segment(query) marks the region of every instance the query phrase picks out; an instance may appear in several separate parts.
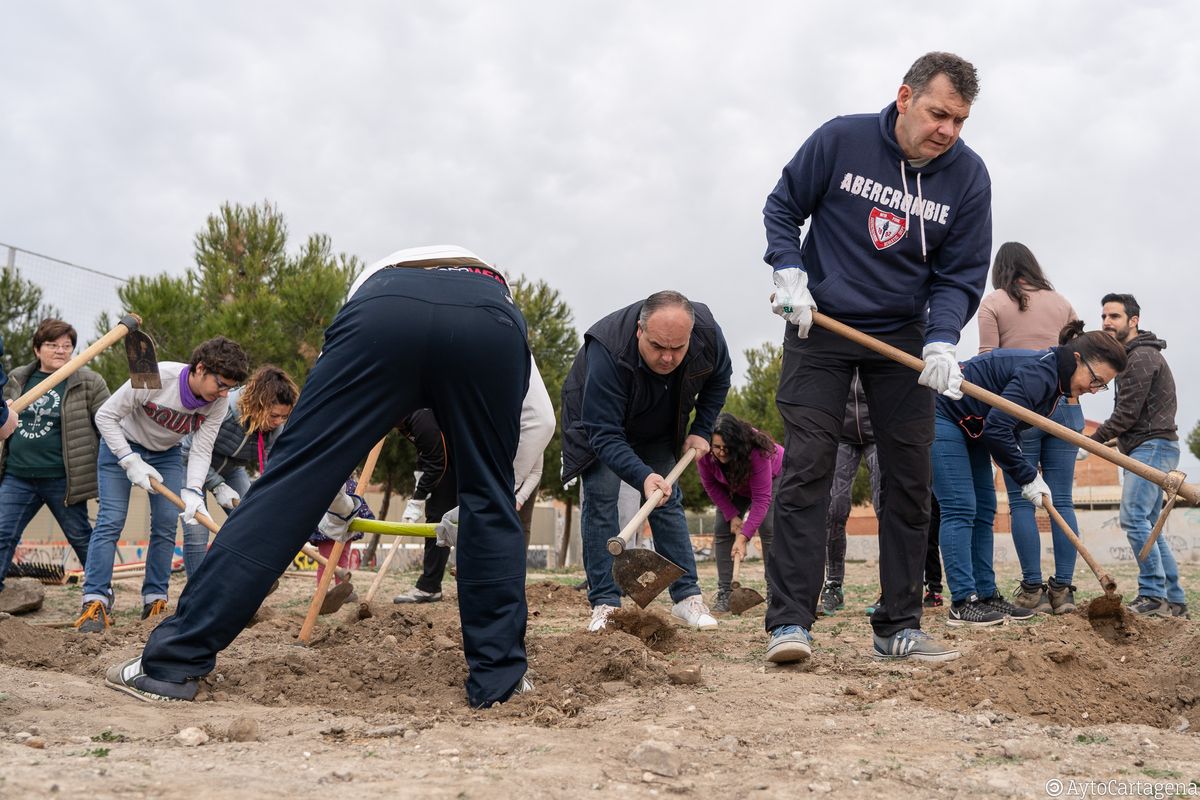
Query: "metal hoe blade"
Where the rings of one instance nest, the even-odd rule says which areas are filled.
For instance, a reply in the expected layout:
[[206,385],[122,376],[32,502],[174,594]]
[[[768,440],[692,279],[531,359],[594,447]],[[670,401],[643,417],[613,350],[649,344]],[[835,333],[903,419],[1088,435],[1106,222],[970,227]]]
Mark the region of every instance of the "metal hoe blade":
[[643,609],[656,597],[673,582],[684,575],[684,570],[655,552],[646,549],[637,548],[627,550],[613,557],[613,577],[618,587]]
[[153,340],[143,330],[133,330],[125,336],[124,341],[128,362],[131,386],[140,389],[161,389],[161,384],[155,346]]
[[738,582],[731,585],[729,600],[729,610],[736,615],[740,615],[746,611],[760,604],[765,602],[765,598],[758,592],[751,588],[741,586]]

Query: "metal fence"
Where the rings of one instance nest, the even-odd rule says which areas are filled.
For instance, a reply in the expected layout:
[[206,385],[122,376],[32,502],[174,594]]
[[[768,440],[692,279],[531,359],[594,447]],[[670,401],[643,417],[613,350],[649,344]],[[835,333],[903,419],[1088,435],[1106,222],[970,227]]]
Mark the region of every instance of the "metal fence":
[[97,322],[102,312],[107,312],[114,321],[120,317],[122,310],[117,291],[128,279],[0,242],[0,248],[5,266],[16,269],[22,278],[39,286],[43,291],[43,302],[58,309],[63,319],[73,325],[79,333],[81,344],[98,338]]

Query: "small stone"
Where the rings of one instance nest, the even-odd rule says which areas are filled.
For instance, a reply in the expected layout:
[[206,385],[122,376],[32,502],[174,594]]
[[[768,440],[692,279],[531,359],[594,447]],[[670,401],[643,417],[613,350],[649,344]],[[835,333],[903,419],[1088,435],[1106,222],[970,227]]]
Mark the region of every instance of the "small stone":
[[14,734],[14,738],[17,743],[23,743],[29,739],[32,738],[33,734],[27,731],[22,731]]
[[202,729],[195,727],[189,727],[181,730],[173,737],[177,742],[183,746],[192,747],[202,745],[208,741],[209,737]]
[[434,637],[432,643],[435,649],[442,651],[452,650],[457,648],[458,646],[452,639],[445,635],[439,634]]
[[736,736],[728,735],[717,741],[716,746],[720,749],[729,752],[736,752],[739,747],[739,742]]
[[403,734],[403,739],[412,739],[418,737],[418,732],[414,729],[406,729]]
[[826,782],[813,782],[808,785],[809,792],[824,794],[832,792],[833,788],[831,784]]
[[45,740],[40,737],[34,736],[24,742],[25,746],[35,749],[45,749],[46,745]]
[[253,717],[244,716],[236,719],[229,725],[227,732],[227,737],[230,741],[239,742],[250,742],[257,741],[259,737],[259,730],[257,721]]
[[980,714],[975,717],[975,723],[979,726],[989,728],[992,726],[992,722],[986,715]]
[[1134,760],[1133,764],[1137,767],[1142,767],[1145,763],[1143,759],[1139,758]]
[[648,783],[652,783],[657,780],[656,776],[652,773],[647,771],[642,773],[642,781]]
[[909,695],[910,699],[916,701],[920,701],[924,699],[924,694],[920,690],[916,688],[909,689]]
[[459,755],[460,751],[456,748],[445,748],[437,751],[437,755],[442,756],[454,756]]
[[679,666],[669,669],[667,674],[669,682],[676,685],[700,685],[702,682],[701,665],[691,665]]
[[672,744],[647,739],[635,747],[630,755],[630,759],[633,764],[644,771],[671,778],[678,777],[681,766],[681,759]]
[[978,710],[987,709],[991,708],[993,704],[991,700],[986,698],[977,703],[974,707]]
[[366,736],[383,738],[397,736],[403,736],[407,730],[401,725],[390,725],[368,730],[365,734]]
[[1174,728],[1178,732],[1184,732],[1190,729],[1190,721],[1185,717],[1180,716],[1178,719]]
[[384,641],[385,646],[394,647],[398,645],[398,638],[393,634],[389,634],[385,636]]

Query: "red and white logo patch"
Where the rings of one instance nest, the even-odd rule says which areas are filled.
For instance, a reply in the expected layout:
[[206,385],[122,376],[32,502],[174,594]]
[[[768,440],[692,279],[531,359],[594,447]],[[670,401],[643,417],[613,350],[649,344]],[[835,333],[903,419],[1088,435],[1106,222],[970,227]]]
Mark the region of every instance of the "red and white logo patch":
[[906,222],[905,218],[880,209],[876,206],[870,212],[868,225],[872,241],[877,250],[883,250],[899,241],[904,235],[906,231]]

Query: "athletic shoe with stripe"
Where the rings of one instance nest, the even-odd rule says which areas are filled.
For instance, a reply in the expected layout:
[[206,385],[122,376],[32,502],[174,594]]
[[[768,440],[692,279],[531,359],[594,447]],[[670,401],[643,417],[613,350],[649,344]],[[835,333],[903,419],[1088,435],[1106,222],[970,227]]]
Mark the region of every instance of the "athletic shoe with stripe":
[[909,659],[936,662],[955,660],[961,656],[958,650],[944,646],[919,629],[904,629],[889,637],[884,637],[877,634],[873,636],[874,646],[873,657],[879,660],[898,660]]
[[803,662],[811,656],[812,650],[812,637],[806,629],[797,625],[781,625],[772,630],[766,653],[766,661],[773,663],[788,663]]
[[998,610],[979,599],[977,595],[972,595],[964,600],[953,602],[947,619],[947,626],[964,626],[983,627],[1003,624],[1007,618],[1004,612]]
[[162,681],[149,677],[142,669],[140,656],[109,668],[105,675],[105,684],[111,688],[147,702],[180,702],[194,700],[198,690],[198,682],[194,679],[181,683]]

